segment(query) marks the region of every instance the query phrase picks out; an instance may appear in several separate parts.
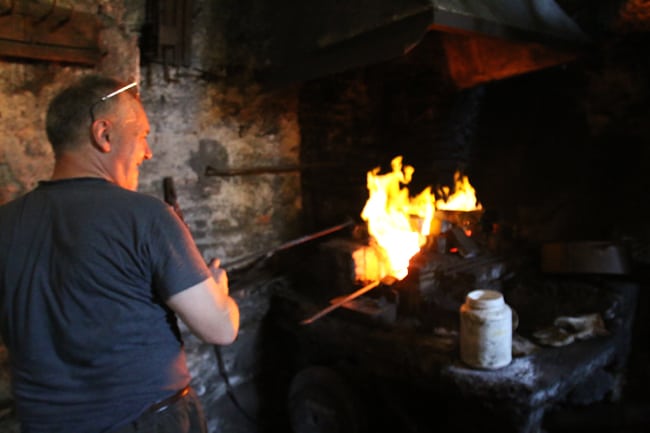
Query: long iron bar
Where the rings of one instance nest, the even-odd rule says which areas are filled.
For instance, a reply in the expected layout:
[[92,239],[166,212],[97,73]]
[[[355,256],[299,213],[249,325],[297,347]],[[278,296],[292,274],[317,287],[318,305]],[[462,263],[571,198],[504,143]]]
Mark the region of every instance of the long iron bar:
[[292,240],[270,249],[264,252],[246,255],[235,259],[221,266],[227,269],[241,267],[245,266],[262,259],[267,259],[276,253],[327,235],[341,230],[354,224],[354,220],[350,220],[344,223]]
[[208,165],[205,170],[205,176],[229,177],[234,176],[239,176],[263,174],[268,174],[294,172],[304,171],[310,169],[335,167],[341,164],[331,163],[319,163],[315,164],[306,164],[292,165],[270,166],[246,167],[223,169],[216,168]]
[[303,325],[311,324],[311,323],[343,305],[344,304],[356,298],[378,286],[382,282],[378,280],[367,285],[345,297],[331,304],[331,305],[312,316],[311,317],[300,322]]

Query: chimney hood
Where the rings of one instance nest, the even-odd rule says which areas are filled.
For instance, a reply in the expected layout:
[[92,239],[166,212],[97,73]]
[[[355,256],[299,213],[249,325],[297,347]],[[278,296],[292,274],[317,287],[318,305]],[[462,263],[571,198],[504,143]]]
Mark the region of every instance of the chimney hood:
[[[574,51],[588,43],[590,38],[555,0],[333,0],[256,2],[240,8],[240,13],[247,13],[247,18],[233,25],[238,26],[235,38],[260,41],[245,48],[252,54],[261,79],[273,83],[284,83],[307,80],[365,65],[381,62],[404,55],[430,33],[450,35],[451,43],[445,45],[445,50],[461,48],[461,52],[452,52],[451,57],[462,59],[463,49],[476,50],[475,46],[467,47],[467,40],[489,41],[486,50],[493,51],[495,43],[506,45],[502,48],[534,46],[535,53],[527,58],[535,62],[542,57],[542,65],[525,65],[514,69],[533,69],[567,61],[567,51]],[[460,87],[467,87],[482,81],[499,78],[499,74],[489,74],[484,78],[459,83]],[[513,55],[521,58],[521,51],[514,50]]]

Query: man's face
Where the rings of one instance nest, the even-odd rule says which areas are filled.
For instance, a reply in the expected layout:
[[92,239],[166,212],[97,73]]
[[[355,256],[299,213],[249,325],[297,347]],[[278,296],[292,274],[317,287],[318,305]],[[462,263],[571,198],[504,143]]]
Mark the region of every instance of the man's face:
[[121,187],[135,191],[138,185],[139,173],[139,168],[143,161],[152,158],[152,153],[147,142],[150,126],[145,112],[140,102],[127,95],[120,95],[122,101],[117,119],[112,129],[110,138],[113,163],[113,171],[114,181]]

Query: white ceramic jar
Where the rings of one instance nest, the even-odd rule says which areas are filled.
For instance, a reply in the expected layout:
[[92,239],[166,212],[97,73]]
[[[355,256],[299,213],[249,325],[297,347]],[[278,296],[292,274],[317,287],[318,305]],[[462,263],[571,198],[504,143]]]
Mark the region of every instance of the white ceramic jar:
[[460,356],[462,361],[471,367],[483,369],[496,369],[509,365],[512,359],[512,313],[510,308],[505,302],[501,292],[490,290],[476,290],[467,294],[465,302],[460,309]]

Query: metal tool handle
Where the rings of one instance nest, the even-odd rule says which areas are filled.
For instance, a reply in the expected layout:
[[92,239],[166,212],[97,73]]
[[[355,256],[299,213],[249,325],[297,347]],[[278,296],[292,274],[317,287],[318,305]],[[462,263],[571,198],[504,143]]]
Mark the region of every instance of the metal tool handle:
[[177,200],[176,189],[175,191],[174,181],[172,177],[163,177],[163,186],[164,200],[167,204],[171,206],[178,217],[185,223],[184,217]]

